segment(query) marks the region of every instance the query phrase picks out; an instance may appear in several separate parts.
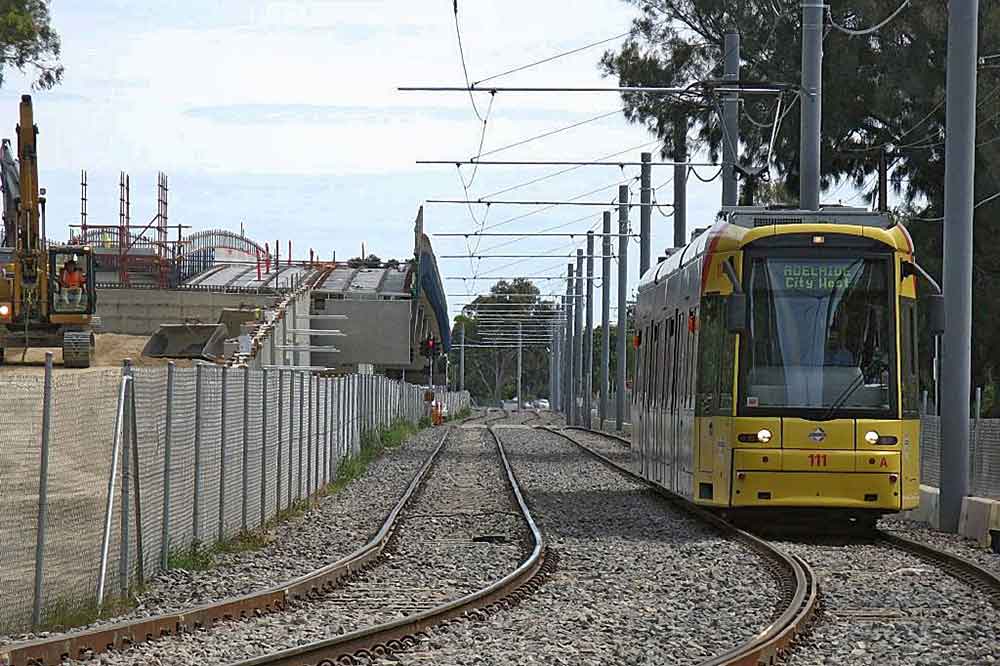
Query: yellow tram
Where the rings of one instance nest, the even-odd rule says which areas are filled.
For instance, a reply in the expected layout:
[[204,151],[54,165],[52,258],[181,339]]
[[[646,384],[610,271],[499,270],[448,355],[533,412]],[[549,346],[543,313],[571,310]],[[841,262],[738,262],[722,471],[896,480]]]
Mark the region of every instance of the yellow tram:
[[832,206],[819,211],[760,208],[727,208],[719,222],[649,271],[641,280],[635,314],[638,367],[633,394],[633,443],[644,477],[697,503],[727,509],[768,507],[846,510],[848,514],[874,516],[916,507],[919,500],[919,408],[916,299],[918,277],[929,282],[937,293],[928,298],[930,329],[941,329],[941,290],[914,261],[911,236],[882,213]]

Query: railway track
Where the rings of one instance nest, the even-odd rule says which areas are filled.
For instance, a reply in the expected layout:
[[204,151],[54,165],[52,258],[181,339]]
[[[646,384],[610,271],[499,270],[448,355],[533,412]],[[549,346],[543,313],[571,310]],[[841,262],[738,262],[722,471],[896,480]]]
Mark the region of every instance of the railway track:
[[450,431],[446,431],[419,468],[377,532],[368,542],[343,558],[283,584],[183,610],[119,622],[99,625],[83,630],[67,632],[40,639],[13,643],[0,647],[0,666],[46,666],[70,659],[86,659],[111,650],[121,650],[147,641],[210,628],[220,622],[243,619],[286,609],[293,602],[310,598],[333,589],[352,574],[374,563],[381,555],[395,531],[400,515],[423,482],[445,445]]
[[[489,437],[493,442],[510,498],[504,501],[505,507],[497,506],[496,492],[483,491],[484,467],[470,467],[461,473],[449,472],[438,487],[427,486],[413,510],[424,509],[419,515],[411,513],[407,521],[447,521],[462,513],[480,528],[490,515],[516,516],[523,524],[525,535],[522,555],[511,569],[475,589],[449,599],[435,599],[441,588],[449,589],[448,578],[454,575],[450,569],[439,573],[446,581],[431,582],[412,571],[399,571],[405,577],[413,576],[421,580],[421,598],[404,600],[402,616],[333,637],[265,655],[231,663],[231,666],[292,666],[364,663],[415,647],[430,629],[460,619],[481,619],[491,612],[505,608],[530,593],[540,582],[540,574],[546,564],[544,540],[530,513],[507,458],[502,442],[495,432],[489,429],[481,431],[466,431],[461,434],[469,438]],[[365,617],[380,615],[380,606],[388,606],[389,615],[399,615],[399,590],[385,591],[386,578],[381,575],[363,578],[332,596],[340,596],[346,607],[361,605]],[[468,548],[504,537],[494,534],[469,541],[449,539],[448,551],[439,561],[443,570],[451,562],[469,557]],[[406,543],[426,557],[430,546],[419,539],[413,544],[407,538]],[[458,533],[449,526],[444,526],[450,536]],[[439,467],[436,473],[443,474],[443,468]]]
[[[0,649],[0,663],[15,666],[46,666],[74,659],[86,660],[108,650],[121,650],[112,660],[117,664],[336,664],[359,663],[415,645],[429,628],[464,617],[474,619],[513,603],[530,593],[540,583],[546,546],[522,496],[499,438],[490,430],[447,429],[373,539],[350,556],[287,585],[185,612],[114,625]],[[472,562],[489,580],[475,581],[475,572],[462,583],[455,562]],[[268,635],[276,647],[264,656],[257,656]],[[485,529],[492,533],[462,538]],[[363,627],[345,632],[343,624]],[[311,634],[323,637],[318,640],[304,640]],[[383,619],[372,627],[372,617]]]
[[[772,536],[759,536],[812,568],[814,579],[826,587],[822,612],[801,620],[796,630],[802,640],[784,663],[815,663],[815,659],[825,659],[834,663],[872,658],[872,641],[857,627],[881,623],[911,623],[922,614],[940,612],[940,620],[951,622],[958,609],[950,604],[963,593],[941,579],[948,578],[988,602],[977,606],[974,598],[963,599],[966,609],[971,602],[986,628],[979,634],[986,644],[997,645],[1000,629],[1000,576],[960,556],[880,529],[869,529],[834,537],[808,535],[793,542],[780,541]],[[618,442],[622,447],[609,455],[595,451],[591,452],[606,459],[608,464],[624,467],[628,458],[625,440],[610,434],[579,428],[568,429]],[[947,605],[938,611],[921,608],[925,602],[899,590],[913,578],[917,590],[938,588],[926,602],[929,609],[940,603]],[[859,599],[857,589],[872,590],[880,585],[885,588]],[[850,644],[848,653],[834,654],[836,645]],[[801,662],[796,658],[803,650],[812,653]],[[851,631],[861,637],[851,643],[846,637]],[[737,660],[710,663],[757,663]],[[886,658],[891,655],[875,656],[875,664]],[[984,653],[970,655],[974,659],[987,657]],[[588,448],[564,433],[559,433],[583,447]],[[965,632],[973,635],[982,626]],[[905,572],[902,584],[899,574]],[[912,612],[910,606],[920,609]]]
[[[802,559],[788,554],[764,539],[736,527],[717,516],[647,481],[626,466],[563,431],[546,427],[540,428],[557,435],[574,444],[610,468],[627,477],[651,488],[674,505],[713,527],[725,536],[743,543],[766,561],[779,582],[782,595],[781,610],[768,626],[749,639],[729,650],[699,662],[699,666],[725,666],[770,664],[789,648],[793,640],[806,629],[819,609],[819,596],[818,581],[812,568]],[[570,432],[583,432],[622,443],[627,443],[620,437],[582,428],[575,428]]]

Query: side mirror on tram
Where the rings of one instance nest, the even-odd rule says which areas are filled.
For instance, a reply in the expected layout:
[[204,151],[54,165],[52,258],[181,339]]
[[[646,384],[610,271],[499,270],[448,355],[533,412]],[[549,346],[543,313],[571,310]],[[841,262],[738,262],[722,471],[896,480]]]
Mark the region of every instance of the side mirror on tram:
[[728,296],[726,303],[726,320],[727,328],[730,333],[741,334],[748,332],[748,307],[746,294],[741,292],[734,292]]
[[928,326],[932,335],[937,336],[943,335],[945,330],[945,303],[944,296],[940,294],[933,294],[926,297]]

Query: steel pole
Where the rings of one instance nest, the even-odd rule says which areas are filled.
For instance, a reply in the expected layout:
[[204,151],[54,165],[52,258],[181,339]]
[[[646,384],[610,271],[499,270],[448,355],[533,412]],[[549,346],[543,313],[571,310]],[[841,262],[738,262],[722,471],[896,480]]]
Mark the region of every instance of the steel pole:
[[595,239],[593,231],[589,231],[587,235],[587,279],[585,287],[586,291],[586,316],[584,340],[584,413],[585,417],[583,425],[588,428],[592,426],[593,363],[594,294],[593,286],[594,270],[594,243]]
[[41,624],[43,600],[44,555],[48,522],[48,479],[52,407],[53,355],[50,351],[45,353],[45,360],[40,461],[36,539],[32,620],[32,628],[37,629]]
[[567,273],[567,295],[566,348],[566,375],[564,384],[566,388],[564,398],[566,423],[573,424],[573,379],[574,375],[573,358],[574,343],[573,338],[573,319],[574,305],[573,301],[574,285],[574,265],[569,263]]
[[802,81],[800,97],[801,116],[800,131],[800,206],[806,210],[820,210],[820,170],[821,148],[823,35],[824,29],[824,16],[826,5],[816,0],[806,0],[801,4],[803,29],[802,44]]
[[687,204],[687,196],[686,185],[689,167],[683,163],[687,158],[687,131],[686,123],[675,128],[675,146],[677,162],[682,162],[674,166],[673,188],[674,238],[674,248],[682,248],[687,242],[686,222]]
[[[620,432],[623,428],[625,409],[625,395],[627,356],[626,338],[627,332],[627,271],[628,239],[625,235],[620,235],[619,239],[618,258],[618,290],[617,299],[618,313],[617,336],[617,358],[615,396],[616,408],[615,416],[616,422],[616,430]],[[627,234],[629,223],[628,215],[629,211],[628,203],[629,195],[628,187],[623,185],[619,189],[619,230],[620,234]]]
[[[651,165],[652,157],[650,152],[642,152],[641,157],[642,165],[640,175],[641,190],[640,195],[641,199],[640,220],[640,258],[639,273],[640,277],[649,270],[651,263],[651,226],[652,198]],[[588,257],[594,254],[592,248],[588,252]]]
[[164,435],[163,488],[163,502],[161,520],[161,541],[160,564],[162,569],[168,569],[169,559],[170,515],[172,468],[172,436],[173,404],[175,381],[175,363],[170,361],[167,368]]
[[[738,202],[737,164],[739,159],[740,132],[739,127],[739,95],[735,93],[724,93],[723,112],[724,137],[723,135],[722,206],[736,206]],[[726,33],[724,40],[725,69],[723,80],[735,85],[740,79],[740,35],[736,33]]]
[[519,321],[518,326],[517,366],[517,398],[518,410],[523,409],[522,390],[522,373],[523,369],[522,360],[522,354],[521,325]]
[[971,372],[972,298],[973,240],[978,27],[978,0],[952,0],[949,4],[946,110],[944,260],[943,273],[946,319],[945,334],[942,339],[941,396],[941,469],[940,528],[953,534],[958,530],[963,500],[969,493],[969,431]]
[[459,366],[459,390],[464,392],[465,388],[465,324],[463,323],[460,327],[460,333]]
[[611,284],[611,214],[609,210],[603,213],[602,262],[602,344],[601,355],[599,416],[600,428],[603,429],[608,415],[610,349],[610,306]]
[[583,283],[584,265],[583,250],[578,248],[577,252],[575,290],[574,331],[574,383],[573,402],[574,424],[583,425],[582,411],[583,383],[583,333],[584,305],[583,301],[584,287]]

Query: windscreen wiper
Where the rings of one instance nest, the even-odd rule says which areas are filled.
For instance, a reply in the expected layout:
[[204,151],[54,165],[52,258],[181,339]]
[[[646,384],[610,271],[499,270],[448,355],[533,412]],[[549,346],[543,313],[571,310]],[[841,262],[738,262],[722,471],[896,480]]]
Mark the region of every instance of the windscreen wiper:
[[886,366],[878,360],[873,360],[866,368],[862,368],[862,374],[854,380],[847,386],[824,414],[820,421],[825,421],[830,420],[835,412],[843,406],[846,402],[860,387],[864,385],[865,377],[880,371]]

